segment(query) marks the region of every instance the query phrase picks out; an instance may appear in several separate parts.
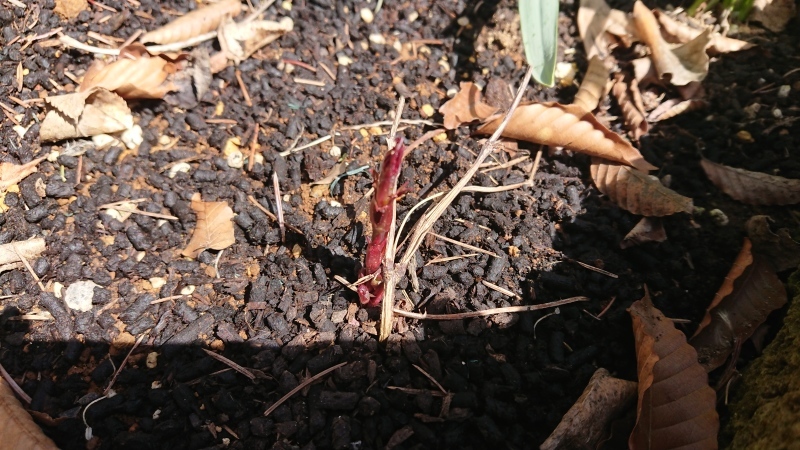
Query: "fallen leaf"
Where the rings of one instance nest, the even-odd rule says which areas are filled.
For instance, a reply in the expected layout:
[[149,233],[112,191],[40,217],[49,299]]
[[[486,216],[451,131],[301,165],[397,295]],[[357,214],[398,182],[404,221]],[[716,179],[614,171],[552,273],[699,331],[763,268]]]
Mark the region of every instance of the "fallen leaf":
[[471,82],[461,82],[459,91],[454,97],[443,104],[439,109],[444,118],[443,122],[445,129],[454,129],[463,124],[478,120],[483,120],[494,114],[498,109],[483,102],[481,98],[480,90]]
[[195,194],[190,205],[197,215],[197,224],[191,239],[186,248],[182,251],[182,255],[195,259],[199,253],[206,249],[222,250],[235,243],[233,219],[234,213],[226,202],[204,202],[200,200],[200,194]]
[[0,192],[3,192],[11,186],[18,183],[31,174],[37,172],[37,165],[46,158],[46,156],[31,161],[27,163],[19,165],[7,162],[0,163]]
[[40,427],[34,423],[31,417],[17,399],[5,379],[0,376],[0,434],[7,445],[0,445],[4,448],[9,448],[32,450],[58,450],[57,446],[45,435]]
[[[178,72],[168,79],[176,89],[168,93],[164,96],[164,100],[169,104],[184,109],[190,109],[194,107],[199,103],[210,87],[212,79],[211,60],[207,48],[199,47],[191,52],[189,58],[189,65]],[[227,58],[223,56],[224,64],[227,65]]]
[[83,11],[89,9],[88,0],[56,0],[55,5],[54,12],[65,19],[70,20],[75,18]]
[[643,217],[625,237],[620,244],[620,248],[625,249],[644,243],[651,242],[662,242],[667,240],[667,236],[661,219],[650,217]]
[[285,17],[278,22],[263,20],[244,20],[240,22],[235,22],[231,20],[222,23],[218,30],[218,38],[221,48],[226,55],[228,59],[238,63],[247,58],[264,46],[276,40],[284,34],[293,30],[293,22],[291,18]]
[[665,187],[656,179],[632,167],[594,159],[591,165],[591,173],[595,184],[600,192],[606,195],[620,207],[634,214],[652,217],[660,217],[682,212],[693,213],[693,200],[683,196]]
[[656,71],[661,79],[669,78],[669,82],[676,86],[683,86],[691,82],[703,80],[708,73],[709,59],[705,49],[710,41],[710,30],[705,30],[692,40],[684,44],[674,47],[665,41],[661,35],[658,23],[652,11],[644,5],[640,0],[634,4],[633,15],[633,20],[640,38],[650,49],[652,61]]
[[[485,106],[493,107],[500,110],[508,110],[512,104],[514,99],[514,93],[509,84],[503,79],[499,77],[493,77],[488,81],[484,91]],[[462,81],[461,86],[461,90],[464,90],[464,84]],[[477,93],[477,98],[480,99],[480,90]]]
[[780,271],[797,268],[800,263],[800,244],[793,239],[786,228],[779,229],[777,233],[773,232],[770,227],[770,217],[762,215],[758,215],[750,218],[745,225],[745,229],[752,244],[753,252],[765,256],[777,271]]
[[629,93],[629,84],[625,82],[623,74],[617,74],[615,83],[612,89],[612,92],[623,113],[625,124],[634,140],[638,141],[641,136],[647,134],[649,127],[643,110],[638,107]]
[[9,270],[19,267],[22,261],[21,256],[28,260],[38,257],[46,248],[45,240],[42,238],[31,238],[27,240],[8,243],[0,245],[0,273]]
[[185,41],[194,37],[216,30],[224,18],[237,16],[241,9],[241,2],[237,0],[224,0],[192,11],[155,30],[145,33],[140,40],[144,43],[151,43],[166,44]]
[[755,0],[753,3],[753,8],[749,19],[757,22],[761,22],[764,27],[774,32],[779,32],[784,30],[788,22],[793,18],[797,16],[797,6],[795,0]]
[[612,377],[606,369],[599,368],[595,372],[580,397],[563,417],[559,424],[546,440],[538,449],[543,450],[570,449],[577,450],[595,450],[607,434],[610,423],[629,407],[636,397],[636,391],[637,383]]
[[783,306],[787,300],[787,294],[784,286],[766,257],[752,252],[750,239],[745,238],[743,246],[732,267],[708,308],[706,313],[690,342],[697,350],[700,362],[709,372],[722,365],[737,345],[749,339],[758,326],[763,323],[771,312]]
[[580,107],[587,112],[591,112],[596,109],[599,102],[606,92],[606,86],[609,76],[608,71],[600,57],[595,55],[590,60],[587,72],[582,81],[579,89],[575,96],[572,104]]
[[[646,161],[635,147],[598,122],[592,114],[575,105],[563,105],[556,103],[535,103],[519,106],[514,112],[501,136],[551,146],[559,146],[592,156],[603,158],[632,166],[644,171],[652,170],[657,168]],[[481,126],[476,132],[483,134],[492,134],[502,121],[503,117],[498,117]]]
[[176,89],[173,83],[169,82],[168,78],[179,70],[178,66],[164,57],[151,55],[141,44],[135,43],[121,49],[119,59],[109,64],[97,60],[89,67],[77,92],[87,91],[96,87],[101,87],[114,92],[126,99],[141,98],[159,99],[164,97],[167,93]]
[[577,22],[579,34],[584,44],[587,59],[597,55],[603,60],[609,55],[612,42],[609,38],[609,34],[617,36],[626,41],[632,30],[629,24],[628,16],[622,11],[610,8],[604,0],[581,0],[577,18]]
[[786,205],[800,203],[800,179],[793,179],[735,168],[715,163],[703,158],[700,163],[707,176],[715,186],[734,199],[747,204],[756,205]]
[[[655,14],[660,25],[660,29],[663,37],[671,43],[686,43],[698,37],[705,29],[695,28],[685,23],[680,22],[663,11],[656,10]],[[707,54],[714,55],[748,49],[753,47],[753,44],[744,41],[723,36],[720,33],[712,32],[710,42],[706,49]]]
[[47,112],[40,128],[40,138],[41,142],[55,141],[72,138],[93,136],[103,134],[124,131],[133,127],[133,118],[130,110],[124,100],[116,94],[102,88],[95,88],[88,91],[44,98]]
[[637,421],[629,440],[630,450],[690,449],[718,449],[717,436],[719,428],[719,419],[716,409],[716,393],[708,384],[707,373],[697,361],[697,352],[686,341],[684,334],[677,330],[672,322],[654,307],[647,291],[643,299],[633,303],[629,309],[632,318],[637,358],[638,386]]
[[709,105],[705,100],[689,100],[671,99],[666,101],[650,112],[647,118],[648,121],[653,122],[657,122],[670,119],[684,113],[705,108]]

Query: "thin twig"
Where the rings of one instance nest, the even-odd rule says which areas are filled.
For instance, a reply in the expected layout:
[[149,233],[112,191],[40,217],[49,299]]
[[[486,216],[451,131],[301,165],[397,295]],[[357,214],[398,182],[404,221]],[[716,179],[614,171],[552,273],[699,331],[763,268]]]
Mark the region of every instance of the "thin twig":
[[265,411],[264,416],[268,416],[276,409],[295,394],[304,388],[333,371],[347,364],[347,362],[342,362],[319,373],[305,380],[296,387],[282,397]]
[[112,207],[106,208],[100,207],[97,209],[114,209],[121,212],[125,212],[147,216],[155,218],[163,219],[168,220],[179,220],[179,218],[171,215],[157,213],[153,213],[136,209],[125,208],[118,206],[116,207]]
[[[278,218],[274,214],[259,203],[252,195],[248,195],[248,201],[249,201],[262,212],[274,221],[278,222]],[[284,225],[289,229],[301,235],[304,235],[303,231],[297,227],[289,224]]]
[[521,300],[522,298],[521,296],[509,290],[490,282],[486,280],[481,280],[482,284],[491,289],[508,296],[514,298]]
[[279,153],[281,156],[285,157],[289,155],[306,149],[317,145],[332,139],[333,135],[328,135],[317,139],[307,144],[287,150]]
[[223,363],[229,366],[229,367],[245,376],[251,380],[255,380],[256,376],[251,372],[242,366],[223,356],[211,351],[206,349],[202,349],[204,352],[214,359]]
[[[393,124],[393,121],[380,121],[366,124],[347,126],[340,129],[343,130],[358,130],[364,128],[369,128],[383,126],[388,126]],[[432,126],[436,123],[429,120],[411,119],[401,119],[400,122],[401,124],[410,125],[425,125]]]
[[174,300],[176,300],[188,296],[184,294],[178,294],[180,295],[175,295],[162,298],[154,300],[150,302],[151,305],[158,304],[169,301]]
[[457,320],[487,316],[497,314],[526,312],[561,306],[567,304],[583,301],[588,301],[589,297],[580,296],[536,305],[515,306],[496,308],[478,311],[471,311],[459,313],[447,314],[438,314],[414,313],[399,309],[394,309],[394,314],[404,317],[421,320]]
[[[216,37],[218,32],[213,31],[197,36],[193,37],[184,41],[162,45],[146,46],[147,51],[153,54],[176,51],[184,48],[193,46]],[[119,49],[112,49],[102,48],[85,44],[67,35],[63,34],[59,36],[59,41],[65,46],[85,51],[90,53],[117,56],[121,53]]]
[[446,132],[446,129],[442,128],[438,128],[427,132],[422,136],[416,140],[406,147],[404,151],[404,155],[406,156],[424,142],[442,133]]
[[357,292],[357,286],[362,284],[375,278],[376,274],[375,273],[364,276],[352,283],[348,282],[346,279],[339,275],[335,275],[334,279],[342,284],[347,288],[354,292]]
[[285,227],[282,208],[282,203],[281,194],[277,172],[273,171],[273,175],[272,177],[275,197],[276,199],[275,206],[276,204],[276,213],[278,221],[281,237],[281,241],[285,243]]
[[438,239],[456,245],[460,246],[467,249],[492,256],[496,258],[500,258],[500,256],[493,252],[474,246],[452,239],[446,237],[432,232],[428,232],[428,234],[432,235]]
[[4,368],[0,363],[0,375],[8,384],[10,388],[14,391],[17,396],[27,404],[30,404],[32,400],[30,396],[25,393],[22,389]]
[[147,335],[148,334],[142,334],[137,340],[122,362],[119,367],[115,372],[107,388],[104,390],[103,395],[107,395],[113,386],[119,374],[126,365],[129,359],[132,354],[140,344]]
[[251,98],[247,89],[242,79],[241,72],[238,68],[235,72],[235,76],[239,85],[241,91],[246,104],[248,107],[252,107],[253,105]]
[[415,364],[411,365],[416,368],[419,371],[435,385],[442,393],[446,395],[448,393],[447,392],[439,382],[419,366]]
[[489,163],[491,165],[487,167],[480,170],[480,173],[487,173],[492,171],[504,169],[515,165],[528,159],[531,155],[524,155],[526,156],[519,157],[511,160],[504,163],[496,165]]
[[260,130],[260,127],[259,123],[256,123],[252,140],[251,140],[249,157],[248,160],[248,171],[252,171],[254,166],[255,160],[255,156],[256,150],[258,146],[258,138]]
[[479,255],[479,253],[467,253],[469,254],[458,255],[449,257],[435,258],[429,261],[425,265],[427,266],[432,264],[441,263],[447,262],[455,260],[462,259]]
[[312,86],[321,87],[325,87],[326,85],[325,83],[321,81],[308,79],[299,77],[294,77],[293,81],[298,84],[310,85]]
[[17,249],[16,243],[13,243],[11,246],[14,252],[37,283],[41,291],[44,292],[45,288],[43,284],[38,276],[35,272],[25,256],[24,256],[22,252]]
[[[384,257],[382,266],[384,289],[384,294],[382,303],[379,336],[379,341],[385,341],[390,335],[392,330],[393,318],[392,312],[394,305],[395,275],[395,253],[396,249],[394,246],[395,240],[391,237],[395,235],[396,223],[396,198],[393,198],[391,207],[392,217],[387,235],[388,237],[384,252]],[[389,140],[391,146],[395,145],[397,137],[396,134],[402,115],[405,104],[405,97],[401,96],[398,103],[395,113],[394,123],[392,125]]]

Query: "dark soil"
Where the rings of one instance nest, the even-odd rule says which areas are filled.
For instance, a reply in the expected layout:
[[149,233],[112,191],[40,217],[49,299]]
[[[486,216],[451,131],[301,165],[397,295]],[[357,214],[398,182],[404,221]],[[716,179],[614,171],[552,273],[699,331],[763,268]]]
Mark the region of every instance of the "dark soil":
[[[698,164],[700,155],[725,164],[799,179],[800,71],[783,76],[798,64],[798,27],[794,23],[782,34],[767,33],[755,25],[742,28],[757,48],[717,58],[705,83],[710,107],[655,126],[639,145],[647,160],[660,167],[659,176],[706,211],[665,219],[669,240],[621,250],[618,244],[639,218],[619,209],[592,188],[586,157],[546,151],[534,187],[492,194],[461,194],[434,228],[436,233],[497,253],[426,265],[432,258],[469,254],[468,250],[430,238],[418,252],[419,293],[403,277],[396,298],[399,307],[437,313],[539,303],[579,295],[590,297],[538,322],[548,311],[445,322],[400,320],[387,344],[377,342],[378,310],[359,308],[357,296],[333,280],[336,274],[355,281],[369,233],[364,196],[373,182],[368,171],[344,178],[332,191],[307,184],[324,177],[338,161],[329,152],[336,144],[351,168],[379,163],[389,126],[348,129],[344,127],[388,120],[400,93],[410,97],[404,118],[418,120],[425,104],[437,109],[461,80],[485,83],[493,77],[517,84],[525,71],[520,53],[496,44],[476,52],[482,34],[508,26],[491,18],[516,6],[510,2],[385,2],[373,23],[365,24],[358,12],[376,4],[349,1],[299,0],[287,11],[279,2],[268,9],[268,17],[292,16],[296,29],[239,66],[254,107],[247,107],[232,66],[215,76],[211,91],[190,111],[157,100],[132,105],[146,141],[134,152],[117,148],[48,160],[4,199],[7,210],[0,215],[0,244],[42,235],[47,240],[46,254],[30,263],[46,287],[89,279],[97,283],[92,312],[73,312],[51,293],[43,293],[25,269],[0,273],[0,362],[32,398],[30,406],[48,435],[63,449],[336,448],[469,448],[535,448],[550,434],[598,366],[635,381],[635,353],[627,307],[649,288],[655,303],[668,317],[689,320],[677,326],[691,334],[741,246],[744,222],[753,214],[769,214],[780,227],[798,228],[798,217],[785,209],[742,206],[721,193],[707,180]],[[43,0],[25,10],[1,2],[0,100],[29,130],[21,139],[6,116],[0,125],[1,161],[20,163],[67,147],[39,144],[40,104],[23,107],[7,98],[9,94],[23,100],[61,93],[52,86],[75,87],[67,72],[80,76],[94,57],[79,51],[25,44],[25,38],[63,27],[68,35],[85,42],[89,31],[125,39],[140,28],[151,29],[196,6],[195,1],[105,0],[118,14],[96,7],[67,23],[52,12],[54,0]],[[407,157],[401,178],[410,192],[398,202],[399,220],[423,197],[451,188],[474,159],[480,143],[464,127],[440,144],[429,140]],[[205,251],[194,261],[180,256],[196,224],[189,198],[198,191],[205,201],[225,201],[236,211],[236,244],[222,252]],[[248,143],[257,122],[262,159],[251,170],[230,168],[221,152],[227,139],[236,136]],[[559,59],[587,67],[575,24],[577,4],[562,2]],[[136,214],[121,223],[98,210],[103,203],[142,198],[139,209],[179,217],[168,221]],[[472,184],[494,186],[524,181],[532,161],[478,176]],[[280,180],[287,231],[284,242],[276,223],[247,200],[249,195],[274,212],[273,172]],[[343,361],[348,364],[302,391],[264,418],[265,409],[305,379]],[[116,395],[93,404],[84,414],[95,438],[84,440],[83,407],[100,396],[138,338],[144,338],[114,382]],[[528,89],[527,99],[571,101],[576,88]],[[391,43],[440,40],[393,64],[401,55]],[[282,157],[277,153],[328,134],[338,129],[335,140]],[[202,351],[211,349],[257,374],[252,381]],[[284,59],[332,68],[336,78],[298,66],[289,74]],[[165,167],[189,157],[190,171],[170,178]],[[431,128],[412,124],[402,131],[410,142]],[[21,314],[50,311],[53,321],[18,320]],[[486,288],[483,279],[521,295],[521,301]],[[619,116],[618,107],[607,99],[598,116]],[[19,61],[29,71],[17,93],[15,75]],[[730,221],[721,226],[707,211],[720,208]],[[756,357],[755,346],[746,344],[739,365]],[[294,76],[325,82],[323,88],[294,82]],[[616,274],[617,279],[582,267],[576,260]],[[752,144],[735,137],[741,129],[752,133]],[[185,297],[151,305],[151,301],[182,293]],[[369,42],[371,33],[385,37],[386,45]],[[777,97],[781,85],[793,87],[786,98]],[[772,336],[780,323],[780,314],[770,320]],[[339,54],[354,60],[349,66],[338,64]],[[753,118],[743,108],[761,104]],[[440,383],[445,395],[422,371]]]

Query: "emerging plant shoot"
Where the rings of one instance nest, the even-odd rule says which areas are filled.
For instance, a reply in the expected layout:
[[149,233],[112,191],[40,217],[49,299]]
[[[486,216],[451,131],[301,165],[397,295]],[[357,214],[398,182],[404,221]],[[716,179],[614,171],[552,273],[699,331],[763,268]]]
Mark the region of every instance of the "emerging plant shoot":
[[370,275],[375,275],[372,279],[358,286],[359,301],[366,306],[378,306],[383,298],[385,280],[380,271],[388,240],[392,238],[389,234],[391,223],[394,218],[395,199],[399,196],[397,189],[397,183],[405,151],[405,147],[402,137],[397,136],[389,140],[389,150],[385,156],[379,173],[373,175],[376,181],[374,186],[375,190],[370,205],[369,215],[372,226],[372,236],[367,248],[364,266],[359,273],[359,278]]

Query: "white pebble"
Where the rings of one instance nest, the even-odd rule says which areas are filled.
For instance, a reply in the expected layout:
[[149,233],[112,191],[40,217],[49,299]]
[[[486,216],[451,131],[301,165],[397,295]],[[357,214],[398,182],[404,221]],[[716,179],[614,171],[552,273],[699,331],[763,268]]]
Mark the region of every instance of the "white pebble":
[[94,288],[98,286],[98,285],[91,281],[79,281],[70,285],[66,290],[64,297],[64,301],[68,307],[76,311],[85,312],[92,310],[92,301],[94,293]]
[[161,277],[153,277],[148,279],[153,289],[159,289],[165,285],[167,281],[165,278]]
[[192,285],[187,285],[189,286],[185,286],[180,292],[181,295],[190,295],[195,292],[196,286]]
[[337,54],[337,60],[339,64],[340,65],[344,66],[348,66],[353,63],[353,59],[348,56],[343,54],[339,54],[338,56]]
[[56,298],[62,298],[62,291],[64,287],[63,283],[58,282],[54,282],[53,285],[53,293]]
[[780,98],[787,98],[789,95],[791,90],[791,86],[789,85],[783,85],[778,88],[777,96]]
[[371,9],[367,8],[362,8],[360,11],[360,15],[362,20],[367,24],[372,23],[374,19],[374,15]]
[[329,154],[333,157],[339,159],[337,158],[341,157],[341,148],[337,146],[333,146],[329,151]]
[[186,162],[181,162],[171,167],[168,174],[170,178],[174,178],[178,173],[188,173],[191,169],[191,165]]
[[713,209],[708,212],[714,223],[719,226],[725,226],[729,223],[729,219],[725,213],[719,209]]
[[369,41],[375,44],[380,45],[384,45],[386,44],[386,40],[384,36],[380,34],[376,33],[369,35]]
[[446,94],[448,98],[452,98],[456,96],[458,92],[458,89],[456,88],[449,88]]
[[419,14],[417,11],[413,11],[408,15],[407,19],[409,23],[413,22],[419,18]]
[[244,156],[242,152],[237,149],[233,149],[228,152],[226,159],[228,166],[235,169],[239,169],[243,167],[244,163]]
[[783,117],[782,111],[778,108],[776,108],[772,110],[772,115],[777,119],[779,119]]
[[146,366],[150,369],[157,367],[158,358],[159,354],[156,352],[149,352],[146,358]]
[[462,27],[465,27],[470,24],[470,21],[468,17],[464,16],[457,18],[457,24]]

